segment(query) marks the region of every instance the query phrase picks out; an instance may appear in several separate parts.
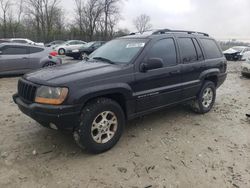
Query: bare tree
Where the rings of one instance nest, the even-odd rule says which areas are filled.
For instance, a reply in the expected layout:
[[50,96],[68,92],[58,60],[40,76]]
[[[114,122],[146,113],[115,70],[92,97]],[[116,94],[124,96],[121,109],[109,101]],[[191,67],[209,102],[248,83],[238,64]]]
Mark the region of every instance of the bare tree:
[[56,21],[55,18],[57,18],[57,14],[60,8],[58,7],[60,0],[27,0],[28,2],[27,9],[29,14],[33,16],[32,20],[33,19],[34,20],[36,27],[37,39],[45,41],[49,41],[52,36],[51,35],[54,26]]
[[100,2],[100,0],[88,0],[84,8],[84,14],[85,18],[84,23],[85,23],[86,31],[89,37],[89,40],[92,40],[94,35],[95,30],[97,26],[98,21],[99,22],[103,12],[103,8]]
[[76,9],[75,7],[76,15],[76,22],[80,30],[80,35],[82,35],[83,34],[85,29],[84,24],[84,1],[82,0],[75,0]]
[[139,33],[142,33],[152,28],[152,25],[150,23],[151,19],[150,16],[146,15],[147,14],[143,14],[139,16],[134,20],[134,24]]
[[10,10],[11,6],[11,0],[0,0],[0,9],[2,13],[2,15],[0,15],[1,17],[1,19],[3,23],[3,35],[6,39],[7,35],[7,24],[8,14]]
[[107,39],[108,39],[108,30],[111,29],[111,35],[114,27],[118,21],[120,16],[118,4],[122,0],[103,0],[104,15],[104,38]]

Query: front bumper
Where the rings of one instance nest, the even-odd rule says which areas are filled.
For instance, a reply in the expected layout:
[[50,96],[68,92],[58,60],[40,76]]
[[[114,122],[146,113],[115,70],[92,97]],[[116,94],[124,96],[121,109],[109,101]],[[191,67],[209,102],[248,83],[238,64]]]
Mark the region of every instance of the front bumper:
[[14,102],[18,105],[19,109],[25,114],[33,119],[39,123],[43,126],[49,128],[51,128],[51,124],[55,125],[57,129],[62,130],[73,130],[79,123],[79,119],[80,115],[81,107],[80,105],[63,105],[57,106],[40,104],[34,103],[28,104],[22,101],[22,100],[16,93],[13,97]]

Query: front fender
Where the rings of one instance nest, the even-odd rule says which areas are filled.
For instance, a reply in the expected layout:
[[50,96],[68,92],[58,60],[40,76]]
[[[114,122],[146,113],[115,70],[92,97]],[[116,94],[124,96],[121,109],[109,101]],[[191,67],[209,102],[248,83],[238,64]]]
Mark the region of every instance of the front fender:
[[73,101],[73,103],[80,104],[84,104],[91,99],[102,96],[106,95],[115,94],[120,94],[127,100],[133,99],[132,98],[133,94],[132,89],[128,84],[124,83],[111,83],[113,84],[109,84],[96,86],[85,88],[82,89],[73,96],[74,99],[78,99],[77,101]]

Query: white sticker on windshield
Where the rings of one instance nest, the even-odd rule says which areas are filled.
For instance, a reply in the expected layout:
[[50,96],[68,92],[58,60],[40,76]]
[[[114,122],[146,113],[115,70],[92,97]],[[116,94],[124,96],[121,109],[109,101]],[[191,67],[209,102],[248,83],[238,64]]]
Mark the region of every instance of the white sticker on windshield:
[[131,44],[127,44],[126,48],[141,48],[145,46],[145,43],[129,43]]

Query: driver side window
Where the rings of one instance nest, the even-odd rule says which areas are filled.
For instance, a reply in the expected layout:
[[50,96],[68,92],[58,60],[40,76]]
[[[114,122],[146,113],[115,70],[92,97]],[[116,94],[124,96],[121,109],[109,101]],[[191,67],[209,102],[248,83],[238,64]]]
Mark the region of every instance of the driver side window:
[[155,58],[159,58],[163,60],[164,66],[164,67],[168,67],[177,65],[177,56],[175,44],[174,39],[170,38],[166,38],[168,39],[163,39],[156,42],[148,52],[147,59]]

